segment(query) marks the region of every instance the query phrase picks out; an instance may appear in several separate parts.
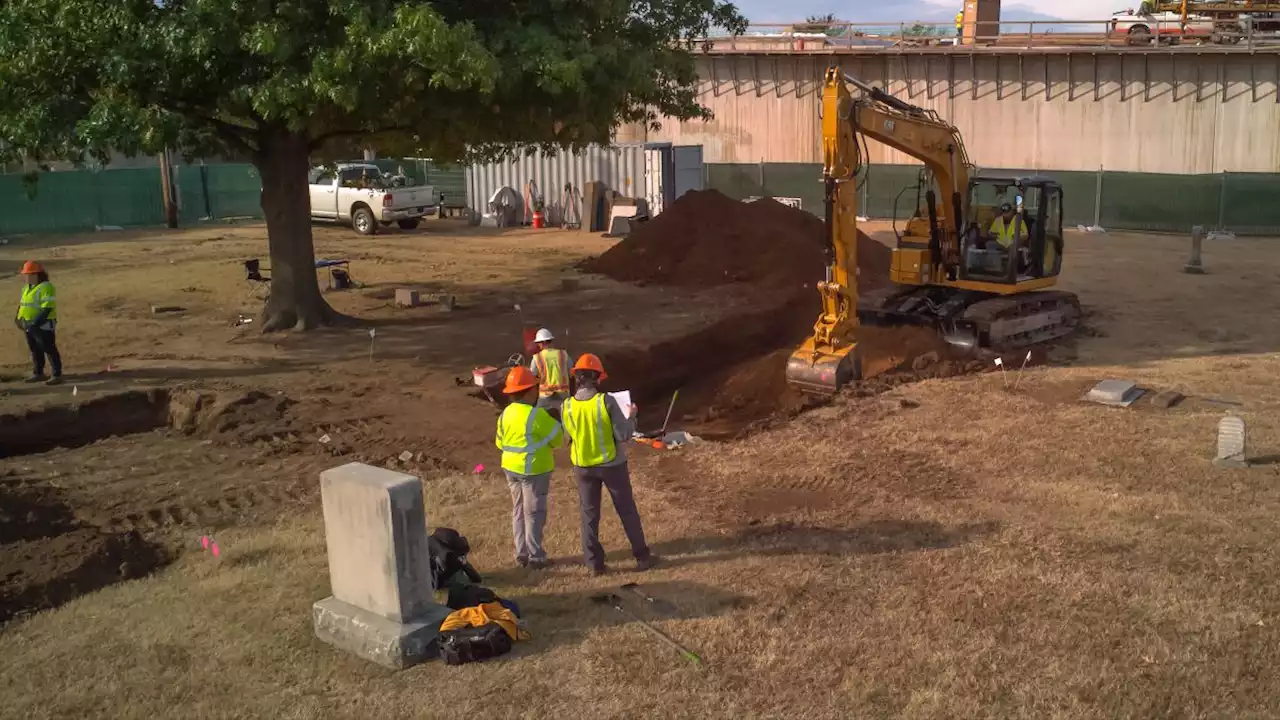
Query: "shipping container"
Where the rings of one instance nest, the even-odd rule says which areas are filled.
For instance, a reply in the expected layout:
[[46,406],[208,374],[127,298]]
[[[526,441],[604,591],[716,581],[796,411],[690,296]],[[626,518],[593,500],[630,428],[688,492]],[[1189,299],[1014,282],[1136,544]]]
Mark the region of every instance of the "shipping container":
[[490,199],[504,187],[510,187],[525,199],[524,224],[532,222],[530,192],[536,192],[543,198],[547,223],[553,226],[561,224],[568,202],[578,203],[578,218],[584,217],[580,203],[583,189],[590,182],[600,182],[622,196],[645,198],[651,215],[655,215],[682,193],[703,186],[702,154],[700,147],[676,147],[669,144],[620,143],[613,146],[592,146],[578,153],[567,151],[549,154],[538,151],[497,162],[471,164],[465,171],[467,205],[474,219],[487,212]]

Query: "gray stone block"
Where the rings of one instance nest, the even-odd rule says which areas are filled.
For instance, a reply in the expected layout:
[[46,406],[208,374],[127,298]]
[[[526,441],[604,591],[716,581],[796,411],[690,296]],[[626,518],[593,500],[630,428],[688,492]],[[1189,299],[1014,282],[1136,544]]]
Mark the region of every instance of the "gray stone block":
[[423,609],[434,603],[427,527],[420,482],[416,477],[359,463],[350,463],[321,473],[321,492],[332,594],[337,599],[396,622],[408,622],[417,618]]
[[451,611],[446,607],[434,604],[423,609],[420,616],[404,623],[393,621],[332,597],[316,602],[313,606],[314,633],[322,641],[390,669],[401,670],[437,656],[439,625]]

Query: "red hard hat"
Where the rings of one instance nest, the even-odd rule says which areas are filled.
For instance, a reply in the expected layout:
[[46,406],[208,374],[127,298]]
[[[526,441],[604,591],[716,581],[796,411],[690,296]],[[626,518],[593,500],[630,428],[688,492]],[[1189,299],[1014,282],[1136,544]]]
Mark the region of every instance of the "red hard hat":
[[38,262],[32,261],[26,261],[21,270],[20,274],[27,275],[32,275],[44,272],[44,268]]
[[598,373],[602,381],[608,377],[599,358],[595,354],[587,353],[579,357],[573,369],[574,371],[585,370],[594,371]]
[[504,394],[514,394],[522,392],[537,386],[538,380],[529,369],[523,366],[515,366],[508,373],[503,390]]

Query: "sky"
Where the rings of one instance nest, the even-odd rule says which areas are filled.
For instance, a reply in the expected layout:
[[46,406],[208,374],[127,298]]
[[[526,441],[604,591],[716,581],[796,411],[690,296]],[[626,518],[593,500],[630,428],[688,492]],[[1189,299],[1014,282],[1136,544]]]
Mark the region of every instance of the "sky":
[[[807,16],[834,13],[837,18],[857,22],[891,22],[906,21],[947,22],[952,20],[962,4],[960,0],[818,0],[733,0],[741,12],[750,20],[756,22],[791,22],[803,19]],[[1076,20],[1108,20],[1114,12],[1139,5],[1138,0],[1074,0],[1070,3],[1045,0],[1006,0],[1002,4],[1002,18],[1010,21],[1055,19]]]

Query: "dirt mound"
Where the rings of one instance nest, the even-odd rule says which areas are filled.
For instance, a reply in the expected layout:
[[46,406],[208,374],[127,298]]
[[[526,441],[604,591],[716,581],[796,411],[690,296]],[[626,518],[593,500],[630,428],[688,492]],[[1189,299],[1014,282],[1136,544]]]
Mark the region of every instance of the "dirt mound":
[[[597,258],[586,261],[581,268],[619,280],[658,284],[705,286],[741,282],[778,287],[810,288],[824,276],[826,236],[822,219],[767,198],[749,203],[735,201],[715,190],[687,192],[655,218],[634,228],[627,238]],[[886,283],[890,261],[890,249],[859,232],[859,279],[869,289]]]
[[0,624],[18,615],[55,607],[79,596],[122,580],[144,576],[169,560],[162,548],[146,541],[136,532],[108,533],[97,527],[83,525],[74,519],[73,512],[52,493],[0,481],[0,529]]

